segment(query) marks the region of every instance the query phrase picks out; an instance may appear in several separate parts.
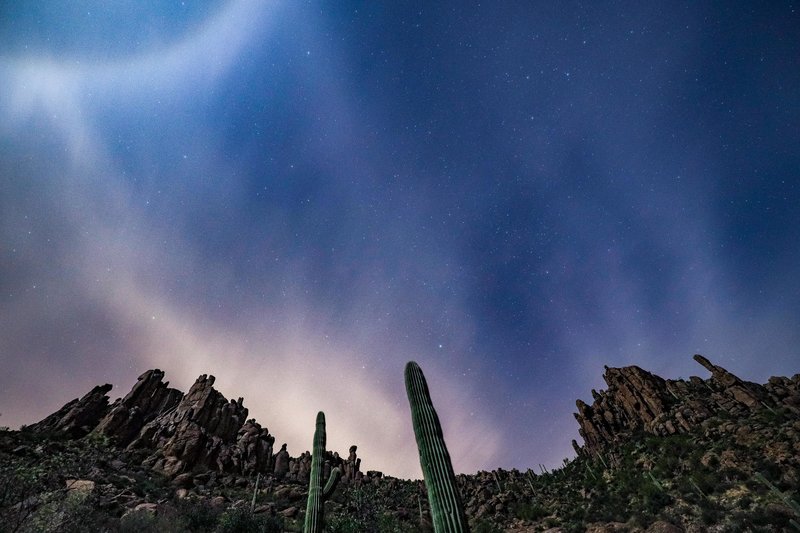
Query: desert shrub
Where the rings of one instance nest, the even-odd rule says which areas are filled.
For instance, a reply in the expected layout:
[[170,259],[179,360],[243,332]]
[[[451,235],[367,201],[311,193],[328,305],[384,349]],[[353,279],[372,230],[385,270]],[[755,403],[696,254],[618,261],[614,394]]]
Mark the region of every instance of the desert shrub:
[[514,506],[513,513],[517,518],[528,521],[535,521],[545,517],[550,514],[544,507],[535,503],[521,502]]
[[19,529],[25,522],[44,502],[41,492],[46,488],[47,471],[39,465],[26,465],[15,461],[0,465],[0,521],[11,531]]
[[756,506],[752,511],[750,517],[750,523],[755,526],[771,526],[776,528],[780,531],[791,531],[794,529],[790,522],[794,516],[791,509],[782,504],[761,502],[761,504]]
[[49,530],[58,529],[68,531],[77,515],[86,514],[86,520],[100,520],[105,515],[94,511],[84,497],[68,496],[62,473],[69,472],[74,478],[85,478],[98,462],[102,450],[91,443],[73,443],[62,440],[49,441],[43,440],[34,448],[36,435],[13,433],[18,442],[29,444],[20,446],[20,451],[10,454],[0,449],[0,525],[3,530],[15,531],[22,530]]
[[555,518],[553,517],[549,517],[544,520],[543,526],[547,528],[552,528],[556,527],[560,525],[559,521]]
[[138,511],[133,511],[126,514],[120,519],[119,529],[121,533],[155,532],[157,525],[157,519],[155,514],[144,510],[140,510]]
[[765,457],[758,457],[755,462],[754,469],[755,471],[760,472],[768,479],[779,485],[776,481],[781,479],[783,472],[781,467],[767,458]]
[[651,483],[646,483],[641,486],[640,492],[643,504],[643,512],[649,515],[654,515],[661,511],[665,507],[669,505],[673,502],[673,498],[668,493]]
[[674,455],[680,457],[684,456],[696,449],[694,444],[691,440],[691,436],[684,434],[675,434],[664,438],[660,444],[661,452]]
[[582,524],[587,515],[587,511],[583,505],[576,504],[569,506],[565,509],[561,511],[561,517],[569,523],[562,524],[562,526],[568,530],[570,530],[570,523],[574,522]]
[[475,533],[502,533],[503,530],[496,525],[486,520],[479,520],[474,522],[471,529]]
[[341,505],[338,511],[326,515],[326,530],[332,533],[398,533],[422,531],[426,529],[424,525],[400,520],[394,514],[391,505],[394,501],[387,501],[386,495],[382,495],[373,487],[351,486],[337,493],[335,498]]
[[157,500],[165,496],[169,493],[168,484],[167,480],[163,476],[157,475],[150,475],[143,473],[137,473],[134,475],[135,483],[131,488],[138,496],[153,500]]
[[677,456],[664,454],[657,459],[653,471],[660,477],[670,476],[680,467],[680,461]]
[[98,508],[96,499],[89,495],[81,493],[66,493],[62,490],[41,495],[40,504],[20,528],[20,531],[57,531],[61,533],[81,533],[88,530],[95,531],[108,529],[111,518]]
[[338,514],[331,517],[327,524],[326,530],[332,533],[400,533],[418,531],[418,529],[406,524],[402,523],[390,515],[378,516],[375,520],[368,523],[363,520],[345,515]]
[[191,498],[187,499],[179,500],[176,505],[177,511],[189,531],[200,533],[210,532],[214,531],[218,523],[221,512],[217,509],[200,500]]
[[720,476],[729,483],[731,483],[743,481],[749,478],[749,474],[737,468],[733,467],[727,467],[719,470]]
[[[187,524],[185,517],[181,514],[177,508],[168,504],[159,506],[157,514],[143,509],[126,513],[119,521],[118,527],[113,530],[123,533],[185,533],[189,531],[194,532]],[[80,531],[93,531],[101,529],[88,528]]]
[[283,530],[283,521],[276,517],[254,514],[245,508],[234,508],[226,511],[220,516],[216,531],[219,533],[281,533]]
[[704,494],[712,494],[718,491],[721,486],[721,481],[718,472],[710,470],[699,470],[691,477]]
[[717,505],[710,501],[706,500],[700,507],[700,519],[703,524],[707,526],[713,525],[723,518],[724,514]]
[[403,523],[394,516],[390,514],[383,514],[378,517],[378,533],[409,533],[419,531],[418,529],[413,527],[409,524]]
[[361,487],[348,487],[341,495],[343,500],[344,508],[341,513],[332,514],[328,520],[328,528],[335,533],[366,532],[378,532],[378,516],[386,509],[379,509],[379,503],[373,491],[368,491]]
[[718,456],[716,455],[711,455],[709,458],[708,463],[708,467],[714,469],[718,469],[720,465],[720,461]]
[[327,524],[327,528],[330,533],[360,533],[362,530],[358,520],[352,517],[344,515],[338,515],[338,514],[331,517]]

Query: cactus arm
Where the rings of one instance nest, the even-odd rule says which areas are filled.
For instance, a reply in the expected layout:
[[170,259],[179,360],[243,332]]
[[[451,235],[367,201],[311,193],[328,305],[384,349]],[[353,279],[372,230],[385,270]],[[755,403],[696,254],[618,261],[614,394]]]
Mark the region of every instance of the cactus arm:
[[331,472],[328,481],[323,489],[322,494],[323,500],[327,500],[331,496],[335,489],[341,477],[342,473],[340,468],[336,467]]
[[415,362],[411,361],[405,367],[405,383],[410,405],[413,425],[420,456],[420,461],[428,494],[433,525],[436,533],[465,532],[469,531],[462,503],[457,488],[456,481],[449,454],[446,447],[440,422],[431,400],[427,383],[421,369]]

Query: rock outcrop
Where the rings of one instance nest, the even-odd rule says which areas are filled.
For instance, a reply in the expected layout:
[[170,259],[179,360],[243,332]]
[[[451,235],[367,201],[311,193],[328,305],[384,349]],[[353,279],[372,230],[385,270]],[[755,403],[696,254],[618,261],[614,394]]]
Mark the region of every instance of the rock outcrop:
[[[253,466],[252,472],[265,471],[271,457],[265,459],[263,451],[271,448],[274,439],[253,420],[247,421],[248,410],[243,406],[243,399],[229,401],[213,387],[214,376],[201,375],[175,408],[164,413],[145,425],[128,447],[133,449],[142,448],[157,450],[149,460],[154,470],[162,472],[168,476],[174,476],[191,468],[198,467],[225,472],[243,472],[243,461],[242,448],[248,448],[247,444],[239,446],[239,430],[244,429],[242,436],[247,438],[253,446],[255,456],[246,461]],[[256,458],[260,449],[262,457],[260,465]],[[250,426],[244,428],[246,420]]]
[[578,411],[575,415],[585,444],[579,451],[597,454],[641,432],[657,435],[688,433],[712,416],[722,412],[732,416],[743,416],[754,410],[781,408],[800,414],[800,374],[790,378],[773,378],[765,385],[746,382],[700,355],[695,355],[694,359],[712,373],[711,378],[705,380],[694,376],[687,380],[665,380],[636,366],[617,368],[606,367],[604,377],[609,389],[599,392],[592,390],[594,401],[591,406],[580,400],[576,402]]
[[70,401],[57,411],[39,422],[28,426],[28,430],[36,432],[46,432],[63,433],[73,438],[80,438],[89,433],[109,410],[109,399],[106,394],[111,390],[112,385],[106,384],[101,386],[97,386],[81,398]]
[[[228,401],[214,386],[215,376],[201,375],[185,395],[164,381],[164,372],[155,368],[142,374],[130,392],[110,405],[108,395],[112,385],[97,386],[83,397],[70,402],[53,414],[28,428],[32,431],[65,433],[73,439],[91,434],[108,437],[115,446],[145,453],[144,465],[171,478],[190,472],[206,471],[244,476],[260,473],[272,474],[281,479],[303,483],[308,481],[311,456],[307,451],[296,458],[290,458],[285,443],[277,455],[273,453],[274,437],[254,419],[248,419],[248,410],[241,399]],[[347,473],[344,484],[361,478],[360,463],[352,446],[347,461],[334,452],[326,455],[325,469],[339,467]]]
[[284,443],[279,451],[275,457],[274,468],[274,472],[275,476],[281,479],[288,474],[289,470],[290,457],[287,448],[287,444]]
[[118,445],[125,446],[134,440],[144,426],[160,415],[173,409],[180,401],[183,395],[178,389],[168,388],[169,382],[163,382],[164,372],[158,369],[153,369],[142,374],[130,392],[123,398],[118,400],[112,404],[110,410],[93,430],[96,434],[103,434],[115,440]]
[[348,459],[344,463],[344,474],[343,476],[345,480],[354,481],[358,480],[361,476],[360,467],[361,459],[356,456],[357,446],[354,445],[350,447]]

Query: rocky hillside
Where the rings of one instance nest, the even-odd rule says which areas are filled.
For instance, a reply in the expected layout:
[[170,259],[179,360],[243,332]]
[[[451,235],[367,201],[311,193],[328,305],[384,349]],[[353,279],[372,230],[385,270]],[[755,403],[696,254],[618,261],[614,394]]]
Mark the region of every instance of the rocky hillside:
[[[708,379],[666,380],[637,367],[605,368],[606,391],[592,391],[593,405],[578,401],[577,419],[584,445],[573,442],[577,455],[556,470],[496,471],[457,476],[459,487],[473,531],[782,531],[800,527],[800,376],[771,378],[765,385],[746,382],[699,355],[694,358],[712,374]],[[109,403],[110,384],[98,387],[39,422],[19,431],[0,431],[0,531],[301,531],[311,459],[309,452],[291,458],[284,444],[277,452],[273,435],[248,415],[242,399],[228,400],[213,388],[214,376],[200,376],[186,394],[169,387],[160,369],[144,372],[127,396]],[[430,531],[430,516],[423,482],[393,479],[378,472],[363,473],[354,445],[346,457],[328,451],[324,469],[341,468],[344,480],[326,507],[327,530],[337,532],[376,531]]]
[[[97,386],[81,398],[73,400],[43,420],[26,428],[28,432],[75,439],[87,437],[108,440],[115,448],[148,453],[141,465],[169,479],[194,472],[210,472],[219,475],[233,475],[251,477],[257,474],[273,475],[280,479],[298,481],[307,480],[311,458],[309,452],[292,459],[284,443],[278,452],[274,451],[275,438],[254,419],[247,419],[248,411],[243,404],[243,398],[229,401],[213,387],[215,376],[201,375],[185,395],[162,380],[165,372],[155,369],[143,373],[128,395],[110,404],[108,394],[112,385]],[[344,483],[361,478],[360,463],[354,445],[346,459],[333,452],[327,459],[329,468],[340,467],[345,472]]]
[[735,418],[745,418],[764,409],[774,412],[781,409],[796,417],[800,414],[800,391],[797,374],[793,378],[773,377],[764,385],[746,382],[700,355],[695,355],[693,359],[712,373],[709,380],[693,377],[688,380],[665,380],[636,366],[620,368],[606,368],[604,378],[609,388],[604,392],[591,391],[595,402],[590,406],[578,399],[576,418],[580,426],[579,431],[585,442],[585,452],[594,455],[615,447],[638,433],[665,436],[707,428],[713,418],[723,415]]

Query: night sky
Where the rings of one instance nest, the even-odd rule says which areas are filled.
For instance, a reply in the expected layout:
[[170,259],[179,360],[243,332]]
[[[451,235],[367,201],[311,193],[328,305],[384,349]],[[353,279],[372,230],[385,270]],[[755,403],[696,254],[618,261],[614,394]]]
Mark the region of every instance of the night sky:
[[36,421],[97,384],[112,383],[114,397],[126,394],[142,371],[158,366],[184,392],[201,372],[217,376],[216,387],[229,398],[243,396],[250,412],[296,455],[310,448],[316,410],[327,414],[329,450],[358,444],[364,467],[411,478],[421,475],[402,377],[405,362],[416,359],[426,373],[457,471],[559,464],[578,437],[573,402],[602,387],[603,367],[635,364],[669,378],[708,374],[690,358],[698,352],[752,382],[800,372],[800,7],[791,2],[256,2],[29,1],[0,3],[0,423],[14,427]]

